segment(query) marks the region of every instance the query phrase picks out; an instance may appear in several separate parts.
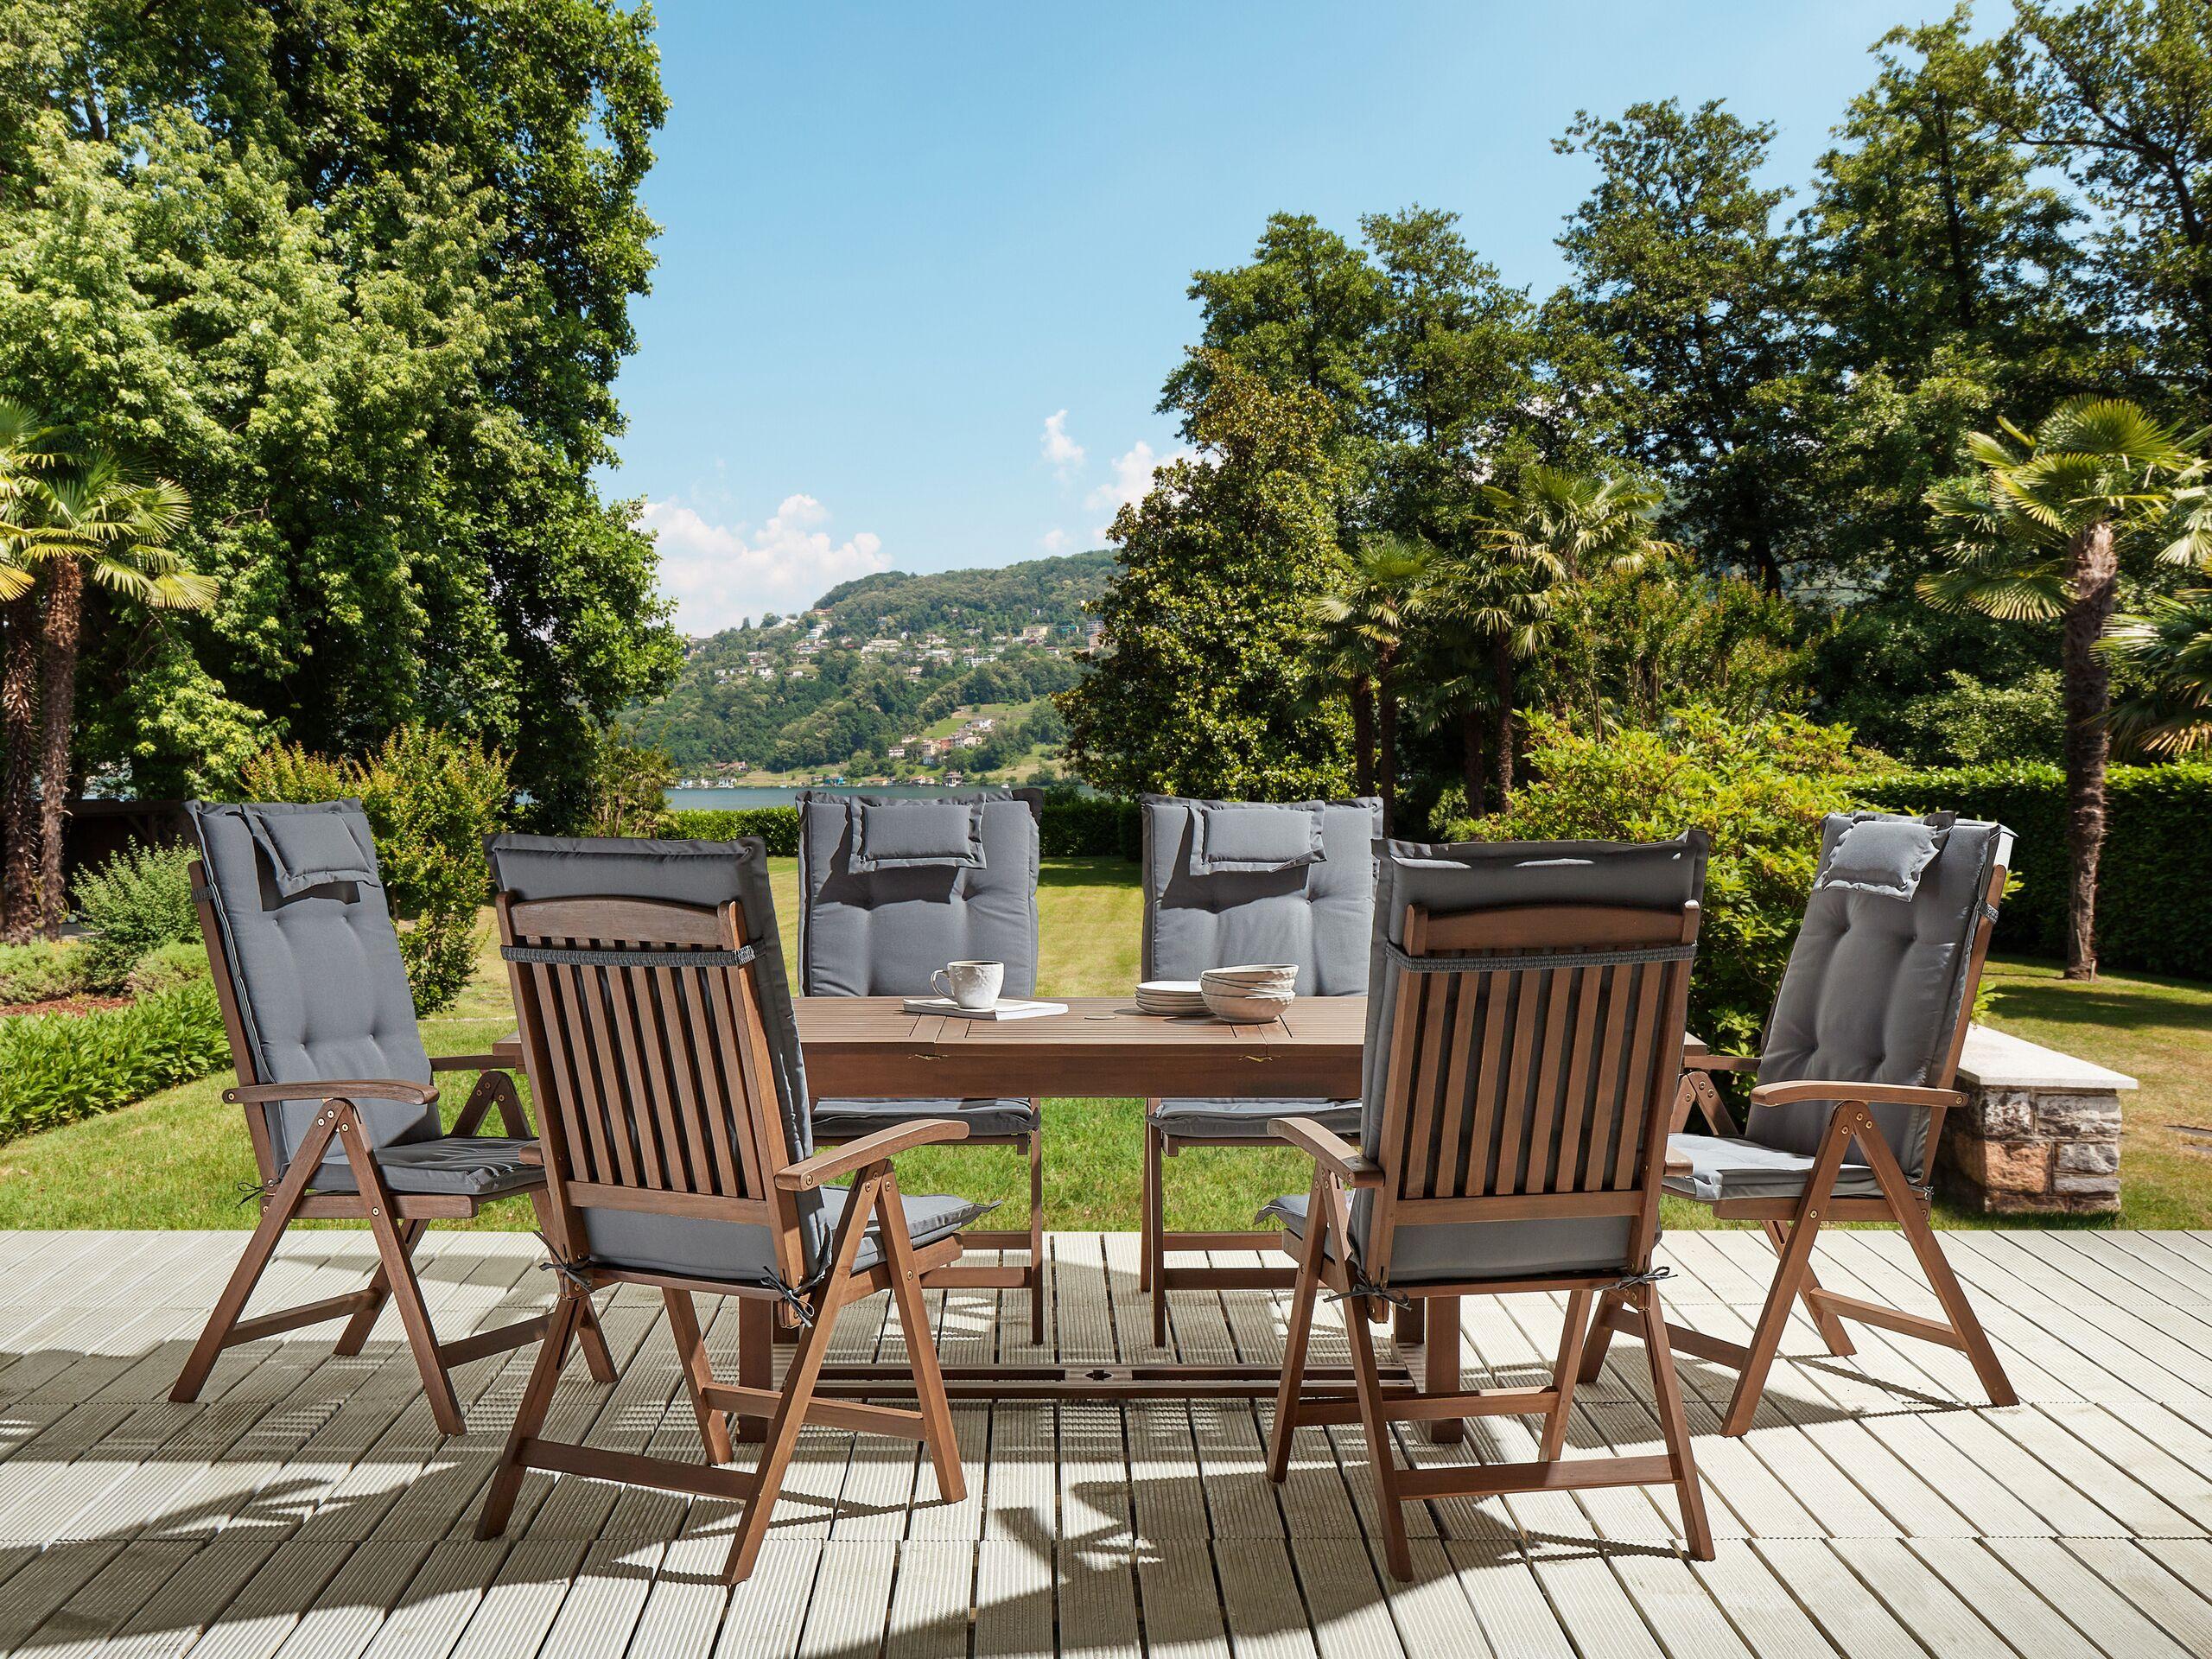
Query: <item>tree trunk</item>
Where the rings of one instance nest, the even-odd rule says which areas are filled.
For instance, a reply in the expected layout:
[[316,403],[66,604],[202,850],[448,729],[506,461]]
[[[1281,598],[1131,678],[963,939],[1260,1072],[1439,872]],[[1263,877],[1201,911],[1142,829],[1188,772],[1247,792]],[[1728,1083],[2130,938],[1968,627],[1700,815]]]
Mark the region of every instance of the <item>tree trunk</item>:
[[1395,834],[1395,741],[1398,707],[1394,676],[1386,662],[1376,676],[1376,784],[1382,803],[1382,827],[1385,836]]
[[1516,673],[1510,641],[1501,635],[1491,645],[1491,669],[1494,705],[1492,710],[1491,760],[1494,769],[1497,810],[1503,810],[1509,805],[1514,784],[1516,695]]
[[2096,977],[2094,926],[2097,875],[2107,821],[2106,782],[2109,750],[2109,668],[2096,646],[2117,605],[2117,558],[2112,524],[2100,522],[2075,537],[2067,551],[2067,578],[2070,598],[2063,630],[2063,671],[2066,723],[2064,740],[2069,866],[2066,979],[2087,981]]
[[41,924],[47,938],[59,938],[66,909],[63,849],[73,739],[74,690],[82,626],[83,571],[75,560],[65,558],[54,563],[52,582],[46,603],[41,664],[41,785],[40,816]]
[[1349,695],[1353,727],[1356,792],[1362,798],[1372,796],[1376,791],[1375,733],[1376,714],[1374,688],[1370,680],[1363,675],[1354,678]]
[[1484,712],[1471,697],[1463,705],[1460,714],[1460,734],[1462,751],[1463,784],[1469,813],[1477,818],[1487,815],[1488,778],[1484,764]]
[[36,918],[37,817],[32,794],[37,757],[37,650],[38,610],[35,594],[25,594],[0,608],[0,943],[21,944],[30,938]]

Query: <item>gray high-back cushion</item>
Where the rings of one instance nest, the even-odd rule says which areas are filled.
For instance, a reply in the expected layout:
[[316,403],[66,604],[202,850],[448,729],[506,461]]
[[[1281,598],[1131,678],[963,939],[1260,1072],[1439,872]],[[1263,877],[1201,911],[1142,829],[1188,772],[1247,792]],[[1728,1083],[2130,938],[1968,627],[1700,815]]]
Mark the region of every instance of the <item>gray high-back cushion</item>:
[[1381,830],[1381,802],[1374,798],[1341,803],[1251,804],[1148,796],[1142,798],[1144,911],[1141,977],[1192,981],[1211,969],[1247,963],[1297,963],[1299,995],[1357,995],[1367,991],[1375,879],[1374,842]]
[[[814,1151],[798,1033],[771,893],[765,845],[758,837],[722,842],[505,836],[489,837],[486,848],[494,887],[519,902],[564,898],[632,898],[710,908],[737,900],[753,949],[763,1024],[772,1052],[779,1112],[788,1155],[795,1162]],[[683,1242],[704,1228],[759,1235],[760,1259],[772,1262],[764,1229],[608,1210],[584,1211],[594,1255],[614,1266],[629,1258],[645,1263],[694,1253]],[[799,1194],[799,1211],[810,1269],[816,1263],[827,1236],[817,1192]]]
[[[1635,907],[1679,913],[1684,905],[1703,899],[1708,842],[1700,831],[1653,845],[1601,842],[1482,842],[1427,845],[1392,841],[1379,843],[1363,1080],[1363,1151],[1370,1159],[1382,1160],[1384,1108],[1400,974],[1391,966],[1384,944],[1403,948],[1408,908],[1419,906],[1435,914],[1537,906]],[[1390,1274],[1408,1281],[1464,1274],[1483,1278],[1600,1268],[1624,1260],[1630,1241],[1630,1217],[1398,1225],[1392,1240]],[[1373,1215],[1372,1193],[1362,1192],[1354,1198],[1352,1231],[1363,1249]]]
[[[357,799],[306,804],[188,803],[218,922],[226,971],[234,991],[254,1072],[264,1083],[386,1080],[429,1084],[431,1075],[365,817]],[[358,1103],[373,1144],[382,1146],[434,1138],[442,1133],[438,1110],[391,1100]],[[278,1172],[291,1161],[323,1103],[317,1097],[283,1102],[268,1109]],[[343,1166],[344,1151],[334,1141],[322,1162]]]
[[[1917,872],[1917,887],[1909,899],[1848,882],[1856,872],[1837,868],[1838,845],[1855,823],[1923,823],[1878,813],[1832,814],[1824,822],[1820,866],[1804,918],[1768,1022],[1758,1077],[1761,1084],[1808,1079],[1939,1086],[1967,989],[1973,943],[1996,863],[2012,839],[2010,830],[1990,822],[1926,820],[1936,849]],[[1752,1112],[1748,1136],[1767,1146],[1802,1154],[1815,1152],[1834,1103],[1808,1102]],[[1906,1105],[1874,1105],[1872,1112],[1906,1174],[1917,1182],[1926,1177],[1928,1113]]]
[[1040,847],[1037,818],[1029,804],[1001,790],[980,790],[922,799],[803,793],[800,798],[801,985],[806,995],[928,995],[931,975],[951,960],[1000,961],[1005,963],[1004,995],[1030,997],[1036,988],[1039,925],[1037,899]]

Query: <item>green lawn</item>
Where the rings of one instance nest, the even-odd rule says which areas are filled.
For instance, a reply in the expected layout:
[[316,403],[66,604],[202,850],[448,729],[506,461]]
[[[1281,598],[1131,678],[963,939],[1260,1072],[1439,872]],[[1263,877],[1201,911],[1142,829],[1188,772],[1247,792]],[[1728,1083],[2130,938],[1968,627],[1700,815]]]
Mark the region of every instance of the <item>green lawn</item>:
[[[2089,987],[2067,984],[2048,963],[2007,960],[1992,963],[1990,1014],[1997,1026],[2138,1076],[2144,1088],[2127,1101],[2122,1225],[2212,1228],[2212,1163],[2182,1149],[2172,1123],[2212,1123],[2212,986],[2118,974]],[[255,1176],[241,1116],[219,1099],[228,1074],[167,1091],[135,1107],[0,1147],[0,1228],[245,1227],[252,1215],[237,1198]],[[1123,993],[1137,978],[1141,903],[1129,864],[1114,860],[1051,860],[1042,872],[1041,987],[1065,995]],[[1134,1100],[1070,1099],[1046,1103],[1047,1224],[1057,1228],[1133,1230],[1137,1227],[1141,1105]],[[1213,1230],[1243,1227],[1265,1198],[1303,1186],[1307,1166],[1289,1153],[1195,1149],[1168,1164],[1171,1223]],[[1014,1152],[925,1149],[899,1160],[906,1186],[1024,1202],[1027,1168]],[[479,1051],[512,1027],[503,970],[488,944],[477,976],[455,1009],[424,1022],[427,1046],[438,1055]],[[796,913],[795,860],[776,860],[774,875],[779,916]],[[528,1206],[513,1201],[490,1207],[476,1225],[526,1228]],[[1710,1224],[1700,1207],[1669,1200],[1669,1226]],[[449,1114],[464,1099],[473,1077],[457,1073],[444,1087]],[[1945,1214],[1948,1224],[1987,1224],[1981,1217]]]

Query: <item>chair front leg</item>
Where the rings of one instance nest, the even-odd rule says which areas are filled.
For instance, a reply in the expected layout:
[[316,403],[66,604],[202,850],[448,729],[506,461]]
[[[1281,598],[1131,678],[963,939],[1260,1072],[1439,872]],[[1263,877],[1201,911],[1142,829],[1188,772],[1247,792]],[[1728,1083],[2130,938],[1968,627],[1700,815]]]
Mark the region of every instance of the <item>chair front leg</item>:
[[1165,1277],[1166,1268],[1164,1168],[1164,1135],[1156,1120],[1157,1100],[1147,1100],[1145,1123],[1142,1224],[1146,1236],[1142,1248],[1145,1288],[1149,1292],[1154,1346],[1165,1348],[1168,1340],[1168,1307]]
[[1030,1291],[1031,1344],[1041,1346],[1045,1339],[1045,1312],[1048,1275],[1043,1224],[1044,1182],[1043,1179],[1041,1102],[1032,1101],[1039,1114],[1039,1127],[1027,1135],[1030,1184],[1029,1247],[1031,1273]]
[[326,1103],[271,1196],[264,1202],[261,1217],[168,1395],[173,1403],[195,1401],[268,1263],[276,1243],[306,1193],[316,1169],[337,1130],[341,1118],[355,1116],[351,1103]]
[[[368,1301],[350,1319],[334,1347],[334,1352],[342,1357],[359,1355],[390,1295],[390,1279],[381,1257],[367,1287]],[[417,1220],[403,1223],[400,1228],[402,1249],[411,1263],[412,1254],[427,1230],[427,1223]]]
[[1784,1333],[1793,1304],[1799,1295],[1819,1229],[1853,1136],[1853,1122],[1841,1109],[1832,1118],[1808,1179],[1784,1247],[1722,1425],[1722,1433],[1734,1438],[1747,1432],[1756,1415],[1764,1382]]
[[[1805,1311],[1834,1356],[1847,1357],[1856,1353],[1855,1345],[1842,1321],[1820,1301],[1818,1294],[1821,1288],[1818,1279],[1808,1265],[1804,1272],[1799,1297]],[[1789,1229],[1786,1224],[1777,1220],[1763,1223],[1763,1230],[1779,1257],[1786,1252]]]
[[559,1290],[553,1318],[543,1337],[514,1421],[488,1489],[474,1533],[480,1541],[499,1536],[505,1529],[524,1472],[528,1446],[542,1428],[554,1395],[570,1341],[589,1299],[586,1294],[564,1282]]
[[467,1426],[393,1211],[391,1194],[382,1175],[363,1125],[357,1116],[337,1123],[337,1135],[355,1179],[357,1192],[367,1205],[370,1230],[378,1249],[390,1293],[421,1373],[435,1423],[445,1435],[464,1433]]
[[1319,1291],[1321,1266],[1324,1259],[1328,1179],[1318,1170],[1309,1194],[1306,1235],[1301,1244],[1283,1353],[1268,1459],[1268,1478],[1280,1484],[1287,1477],[1296,1425],[1298,1401]]
[[717,1465],[729,1463],[734,1454],[727,1415],[707,1402],[703,1390],[714,1382],[694,1302],[689,1292],[664,1287],[663,1295],[671,1332],[698,1424],[708,1463]]
[[1548,1414],[1540,1444],[1539,1458],[1546,1461],[1555,1460],[1560,1454],[1571,1408],[1572,1394],[1580,1378],[1583,1348],[1588,1332],[1591,1292],[1584,1288],[1570,1292],[1562,1327],[1561,1342],[1553,1372],[1553,1387],[1558,1397]]
[[1646,1284],[1631,1290],[1630,1306],[1640,1316],[1656,1406],[1680,1505],[1688,1552],[1695,1560],[1714,1560],[1714,1547],[1693,1454],[1690,1433],[1657,1285]]
[[[583,1350],[589,1375],[601,1385],[610,1385],[615,1381],[615,1369],[594,1305],[587,1298],[575,1325],[574,1338]],[[558,1224],[556,1209],[550,1192],[543,1185],[532,1189],[529,1196],[540,1236],[571,1255],[581,1254]]]
[[911,1238],[894,1176],[887,1174],[880,1187],[876,1208],[887,1266],[912,1372],[918,1404],[942,1503],[957,1503],[965,1499],[966,1488],[950,1412]]

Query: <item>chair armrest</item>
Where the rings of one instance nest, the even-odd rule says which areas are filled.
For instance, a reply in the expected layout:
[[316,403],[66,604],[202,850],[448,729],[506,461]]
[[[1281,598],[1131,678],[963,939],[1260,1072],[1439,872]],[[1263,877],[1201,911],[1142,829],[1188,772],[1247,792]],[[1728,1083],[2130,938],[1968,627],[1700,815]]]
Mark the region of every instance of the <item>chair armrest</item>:
[[1755,1108],[1780,1106],[1806,1101],[1832,1101],[1869,1104],[1894,1103],[1932,1109],[1963,1106],[1966,1098],[1961,1091],[1911,1085],[1821,1080],[1794,1080],[1756,1086],[1750,1095],[1750,1104]]
[[227,1103],[244,1104],[296,1100],[395,1100],[419,1105],[433,1104],[440,1096],[436,1086],[400,1080],[325,1080],[282,1084],[236,1084],[224,1091],[223,1098]]
[[1311,1154],[1320,1166],[1355,1187],[1380,1187],[1382,1180],[1382,1169],[1350,1144],[1310,1117],[1291,1117],[1269,1120],[1268,1133],[1294,1148]]
[[815,1188],[864,1166],[888,1160],[899,1153],[921,1145],[963,1141],[969,1135],[967,1123],[950,1119],[924,1119],[884,1128],[778,1171],[773,1179],[779,1189],[796,1192]]
[[433,1072],[461,1071],[510,1071],[513,1068],[492,1053],[485,1053],[432,1057],[430,1063]]
[[1708,1053],[1685,1056],[1682,1063],[1685,1069],[1708,1071],[1744,1072],[1755,1071],[1761,1063],[1759,1057]]

